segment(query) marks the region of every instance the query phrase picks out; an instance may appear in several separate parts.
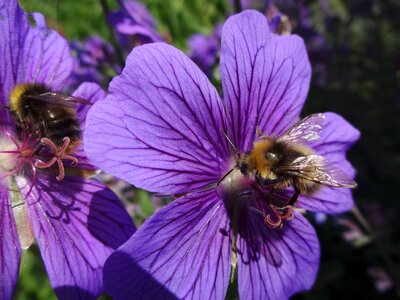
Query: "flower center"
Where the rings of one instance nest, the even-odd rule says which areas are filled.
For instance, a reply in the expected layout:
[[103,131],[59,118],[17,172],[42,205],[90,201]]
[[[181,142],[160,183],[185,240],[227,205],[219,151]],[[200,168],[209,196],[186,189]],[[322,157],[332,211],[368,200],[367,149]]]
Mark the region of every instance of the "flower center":
[[246,176],[238,169],[234,168],[220,183],[224,190],[229,195],[228,198],[232,201],[247,201],[247,208],[254,213],[255,217],[262,217],[266,226],[273,228],[282,228],[283,222],[293,219],[294,215],[292,206],[288,204],[290,199],[291,198],[281,193],[274,192],[273,185],[263,186],[257,181]]
[[26,165],[30,165],[34,170],[34,164],[33,157],[35,152],[35,148],[30,139],[26,139],[21,142],[16,139],[9,132],[4,132],[0,137],[0,178],[3,183],[7,182],[7,179],[11,176],[15,175],[24,169]]
[[1,137],[0,140],[0,174],[6,173],[11,171],[16,166],[17,162],[17,153],[18,146],[11,140],[7,137]]

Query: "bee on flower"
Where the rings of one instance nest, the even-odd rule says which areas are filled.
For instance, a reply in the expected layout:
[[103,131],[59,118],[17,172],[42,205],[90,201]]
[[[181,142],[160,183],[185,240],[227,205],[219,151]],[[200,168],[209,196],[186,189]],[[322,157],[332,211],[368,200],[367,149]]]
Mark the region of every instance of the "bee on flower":
[[16,0],[2,0],[0,6],[0,169],[0,299],[11,299],[18,277],[22,250],[28,249],[36,239],[52,288],[59,299],[97,299],[103,290],[102,267],[109,254],[123,243],[136,230],[130,218],[115,195],[101,183],[88,177],[96,172],[96,168],[88,161],[80,143],[87,112],[92,103],[105,97],[104,91],[96,84],[83,83],[72,95],[66,95],[61,92],[72,71],[72,58],[66,40],[56,32],[47,28],[42,15],[38,13],[31,14],[36,26],[31,27],[27,14],[19,6]]

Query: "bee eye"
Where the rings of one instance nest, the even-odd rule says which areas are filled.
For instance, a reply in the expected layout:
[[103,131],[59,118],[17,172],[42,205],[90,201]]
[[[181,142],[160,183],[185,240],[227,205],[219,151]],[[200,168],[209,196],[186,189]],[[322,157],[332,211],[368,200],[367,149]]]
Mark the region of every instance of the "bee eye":
[[245,163],[244,163],[240,165],[240,171],[243,175],[247,175],[248,173],[248,165]]
[[267,152],[266,155],[266,159],[269,160],[277,160],[277,155],[275,153],[271,152]]

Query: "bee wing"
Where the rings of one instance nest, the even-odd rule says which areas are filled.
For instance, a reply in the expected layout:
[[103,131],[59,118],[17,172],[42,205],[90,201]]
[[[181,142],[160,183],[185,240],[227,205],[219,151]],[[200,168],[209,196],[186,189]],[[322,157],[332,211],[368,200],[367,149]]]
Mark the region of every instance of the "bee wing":
[[75,103],[79,103],[84,104],[91,105],[93,104],[89,101],[82,98],[72,96],[68,96],[61,93],[53,92],[48,92],[38,95],[29,95],[28,97],[37,101],[41,101],[47,103],[55,105],[59,105],[67,107],[75,107]]
[[356,187],[356,183],[350,178],[341,170],[333,166],[326,161],[322,156],[314,154],[314,155],[303,156],[299,157],[292,162],[291,165],[282,167],[277,170],[290,175],[301,177],[308,180],[316,182],[320,184],[333,187],[346,188],[352,188]]
[[318,140],[320,137],[320,133],[323,127],[323,123],[325,118],[325,114],[319,113],[317,114],[312,114],[301,120],[280,136],[279,135],[278,140],[283,141],[302,143],[312,141]]

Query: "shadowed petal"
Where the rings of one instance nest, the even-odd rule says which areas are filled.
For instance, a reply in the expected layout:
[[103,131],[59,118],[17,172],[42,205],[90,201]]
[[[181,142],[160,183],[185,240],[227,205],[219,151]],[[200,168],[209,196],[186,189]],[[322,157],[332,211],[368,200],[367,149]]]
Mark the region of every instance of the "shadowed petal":
[[[0,1],[0,102],[3,106],[8,103],[9,96],[10,92],[17,83],[26,82],[40,82],[45,83],[55,90],[61,90],[72,70],[72,60],[67,42],[56,31],[46,29],[42,16],[36,12],[32,17],[38,21],[37,28],[31,28],[26,14],[19,6],[16,0]],[[4,114],[5,110],[1,109],[0,114]]]
[[[328,162],[334,167],[342,170],[350,178],[354,178],[355,174],[355,170],[346,158],[346,151],[360,138],[360,132],[340,116],[333,113],[325,113],[325,120],[320,139],[310,144],[313,149],[319,154],[325,157]],[[331,213],[338,213],[346,211],[352,208],[354,204],[351,189],[324,187],[313,196],[299,196],[299,201],[295,205],[311,211]]]
[[102,281],[102,266],[111,252],[127,240],[133,233],[135,229],[130,218],[115,195],[101,183],[72,177],[67,177],[61,182],[56,181],[52,175],[41,175],[31,193],[26,196],[33,229],[40,248],[42,257],[49,276],[50,282],[57,296],[61,299],[96,299],[103,290]]
[[[134,36],[138,36],[146,43],[157,42],[162,41],[162,39],[155,30],[155,29],[145,24],[146,25],[136,23],[125,13],[121,11],[117,11],[109,14],[108,18],[111,24],[115,28],[118,33],[122,35],[122,42],[127,48],[128,44],[124,39],[134,38]],[[131,48],[133,45],[133,40],[131,43]]]
[[0,186],[0,259],[0,299],[11,299],[19,273],[20,258],[21,252],[15,222],[12,213],[11,205],[7,190]]
[[229,125],[228,131],[234,143],[240,152],[248,151],[256,137],[256,123],[258,117],[258,125],[266,135],[273,135],[278,136],[294,124],[299,115],[307,95],[311,74],[311,69],[303,39],[295,35],[285,36],[278,36],[271,33],[265,16],[255,11],[246,11],[228,19],[223,28],[221,50],[221,75]]
[[106,291],[116,299],[131,299],[133,294],[138,299],[164,299],[181,298],[194,299],[224,299],[228,284],[231,259],[231,248],[229,238],[229,222],[221,199],[220,191],[213,190],[197,193],[180,198],[171,203],[145,222],[131,239],[109,257],[104,268],[104,280]]
[[[105,91],[96,83],[88,82],[84,82],[75,90],[72,96],[79,97],[88,101],[93,104],[97,101],[102,100],[106,97]],[[87,104],[77,104],[77,114],[81,130],[83,131],[85,128],[85,124],[87,113],[92,106],[93,105]]]
[[[92,103],[93,104],[97,101],[104,99],[106,95],[105,91],[96,83],[85,82],[81,84],[73,94],[73,96],[82,98]],[[78,169],[92,170],[91,171],[97,170],[97,167],[93,166],[89,161],[84,151],[82,144],[79,144],[75,150],[73,155],[79,160]],[[85,125],[87,113],[92,106],[93,105],[87,104],[77,104],[77,115],[82,133],[82,135],[85,128]]]
[[200,69],[180,51],[166,44],[154,43],[135,48],[129,56],[125,68],[120,76],[115,77],[110,86],[106,100],[97,102],[89,112],[84,137],[85,150],[91,160],[106,172],[119,177],[139,187],[152,191],[168,193],[177,193],[195,189],[217,182],[226,170],[225,159],[229,154],[227,142],[223,134],[224,125],[223,114],[223,107],[217,92]]
[[285,222],[282,229],[273,229],[266,226],[261,217],[249,211],[247,217],[247,227],[242,235],[238,238],[238,278],[240,299],[244,300],[249,299],[287,299],[295,293],[310,289],[315,280],[319,264],[320,254],[319,245],[316,234],[313,228],[303,216],[296,213],[293,220]]

